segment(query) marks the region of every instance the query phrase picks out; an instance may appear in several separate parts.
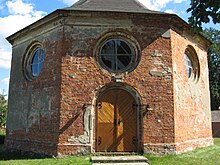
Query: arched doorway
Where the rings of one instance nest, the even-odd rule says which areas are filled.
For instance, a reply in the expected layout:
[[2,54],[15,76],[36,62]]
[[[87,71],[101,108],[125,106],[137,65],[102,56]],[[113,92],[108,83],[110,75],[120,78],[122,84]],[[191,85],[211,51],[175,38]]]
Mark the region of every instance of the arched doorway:
[[115,87],[117,88],[106,89],[100,96],[97,101],[96,116],[96,152],[138,152],[138,119],[137,102],[135,98],[131,93],[124,89]]

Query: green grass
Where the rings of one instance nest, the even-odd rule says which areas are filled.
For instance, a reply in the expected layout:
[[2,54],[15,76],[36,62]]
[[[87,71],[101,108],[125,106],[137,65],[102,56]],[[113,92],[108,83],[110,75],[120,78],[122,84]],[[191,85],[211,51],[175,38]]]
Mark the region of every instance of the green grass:
[[162,155],[164,156],[159,155],[147,154],[145,155],[149,160],[152,165],[220,165],[220,138],[216,138],[214,139],[215,145],[210,147],[197,149],[193,151],[181,154],[182,155]]
[[[162,155],[145,154],[145,155],[149,160],[151,164],[152,165],[220,165],[220,138],[215,138],[215,145],[210,147],[205,148],[197,149],[191,152],[189,152],[179,155],[166,155],[160,156]],[[2,145],[0,145],[0,165],[91,165],[90,160],[90,156],[69,157],[67,158],[48,158],[36,157],[36,155],[30,155],[32,154],[27,155],[19,153],[6,153]]]
[[0,145],[0,165],[68,165],[72,164],[79,165],[90,165],[90,156],[78,156],[80,157],[74,156],[66,158],[47,158],[40,155],[38,155],[31,153],[15,152],[7,152],[3,147],[3,145]]
[[14,160],[0,161],[0,165],[91,165],[89,157],[84,157],[80,156],[82,157],[78,157],[60,158],[54,158],[36,159],[32,159]]
[[[89,156],[72,157],[64,158],[42,158],[42,156],[31,154],[33,153],[27,154],[28,153],[14,152],[8,152],[4,149],[3,144],[0,144],[0,165],[74,165],[91,165]],[[5,130],[1,130],[0,128],[0,138],[4,139],[3,138],[5,137]]]

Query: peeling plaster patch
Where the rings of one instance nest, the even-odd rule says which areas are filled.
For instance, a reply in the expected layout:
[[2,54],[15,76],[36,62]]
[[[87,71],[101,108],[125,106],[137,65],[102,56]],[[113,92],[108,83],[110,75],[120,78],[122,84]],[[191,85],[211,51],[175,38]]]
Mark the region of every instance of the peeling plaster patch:
[[157,60],[156,59],[153,63],[153,64],[158,65],[163,65],[163,63],[161,61]]
[[39,111],[37,110],[32,110],[32,111],[28,117],[27,122],[28,120],[28,123],[27,128],[31,128],[33,124],[39,124]]
[[165,66],[163,66],[164,72],[168,73],[172,73],[172,68]]
[[[7,124],[7,129],[11,130],[12,131],[23,129],[26,129],[27,125],[27,121],[28,115],[27,117],[28,109],[28,105],[24,100],[27,98],[23,97],[18,97],[14,100],[13,104],[10,105],[10,108],[14,109],[14,111],[8,111]],[[19,94],[19,91],[17,91],[17,94]],[[21,106],[18,106],[19,105]]]
[[168,30],[162,34],[162,37],[165,38],[171,38],[171,34],[170,30]]
[[85,147],[81,147],[78,151],[77,149],[77,154],[79,154],[86,155],[90,153],[90,151]]
[[177,65],[174,61],[173,66],[173,71],[176,75],[177,71]]
[[84,135],[80,135],[79,137],[71,136],[68,140],[68,142],[72,142],[78,144],[86,144],[90,143],[90,131],[91,125],[90,127],[91,121],[90,123],[91,119],[91,112],[92,106],[88,106],[86,109],[85,113],[84,114]]
[[76,74],[69,74],[67,75],[71,78],[76,78]]
[[89,137],[84,135],[80,135],[79,137],[71,136],[69,140],[68,138],[68,142],[72,142],[78,144],[85,144],[89,143]]
[[52,100],[53,99],[49,98],[48,107],[49,111],[51,111],[51,106]]
[[152,55],[152,57],[162,57],[163,55],[159,53],[158,49],[157,51],[156,49]]
[[153,76],[160,77],[164,74],[160,71],[158,71],[158,70],[154,68],[155,69],[150,70],[150,75]]

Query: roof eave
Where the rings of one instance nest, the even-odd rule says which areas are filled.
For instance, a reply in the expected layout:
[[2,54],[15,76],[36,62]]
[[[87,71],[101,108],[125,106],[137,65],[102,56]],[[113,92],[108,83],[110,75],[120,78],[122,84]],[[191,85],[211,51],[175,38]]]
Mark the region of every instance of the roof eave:
[[44,24],[53,20],[59,17],[62,17],[64,13],[69,12],[112,12],[117,13],[142,14],[151,14],[168,16],[178,20],[183,26],[184,24],[184,30],[188,31],[193,35],[195,36],[196,35],[203,39],[207,44],[209,47],[212,43],[212,42],[205,38],[203,35],[194,33],[191,26],[176,14],[172,14],[160,12],[153,11],[149,13],[141,12],[136,12],[118,11],[101,11],[77,10],[71,10],[68,8],[64,8],[62,9],[58,9],[49,14],[37,21],[22,29],[6,38],[10,44],[11,42],[12,46],[13,44],[14,39],[18,37],[18,36],[27,32],[28,31],[33,30],[38,27],[44,25]]
[[208,49],[213,43],[201,34],[200,33],[196,33],[194,32],[192,27],[185,21],[177,15],[175,14],[173,14],[173,18],[176,19],[178,19],[182,24],[183,26],[184,24],[183,29],[183,30],[187,31],[192,35],[195,37],[199,37],[200,38],[206,43]]
[[79,8],[79,9],[74,8],[74,9],[70,7],[66,7],[68,8],[59,9],[65,11],[74,11],[89,12],[110,12],[125,13],[132,13],[136,14],[134,13],[147,14],[160,14],[158,15],[163,14],[172,15],[174,14],[171,14],[163,12],[156,11],[152,10],[140,11],[127,11],[117,10],[113,10],[97,9],[94,10],[90,9],[83,9]]
[[45,16],[33,23],[27,26],[11,35],[6,38],[7,41],[12,45],[13,45],[15,39],[22,34],[26,33],[28,31],[33,30],[39,27],[40,26],[44,25],[44,24],[53,20],[59,17],[60,15],[59,16],[60,11],[63,11],[59,9],[57,10],[56,10],[49,14]]

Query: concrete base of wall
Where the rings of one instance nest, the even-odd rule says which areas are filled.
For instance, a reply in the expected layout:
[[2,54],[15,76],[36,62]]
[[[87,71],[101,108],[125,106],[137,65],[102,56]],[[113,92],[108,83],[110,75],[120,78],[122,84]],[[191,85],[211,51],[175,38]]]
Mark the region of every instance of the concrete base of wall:
[[5,146],[7,150],[12,151],[17,150],[15,151],[28,152],[32,152],[34,153],[43,155],[48,156],[56,156],[57,154],[57,144],[53,143],[40,142],[34,141],[16,140],[8,139],[8,137],[5,141],[4,146]]
[[91,152],[91,146],[90,144],[86,145],[69,144],[68,144],[58,144],[58,155],[56,156],[61,157],[68,155],[68,156],[73,155],[83,155],[90,154]]
[[144,153],[165,154],[180,154],[189,151],[191,151],[197,148],[207,147],[213,145],[213,138],[211,137],[209,138],[204,138],[192,140],[184,141],[186,142],[174,143],[170,143],[164,144],[166,143],[152,144],[153,143],[144,144]]

